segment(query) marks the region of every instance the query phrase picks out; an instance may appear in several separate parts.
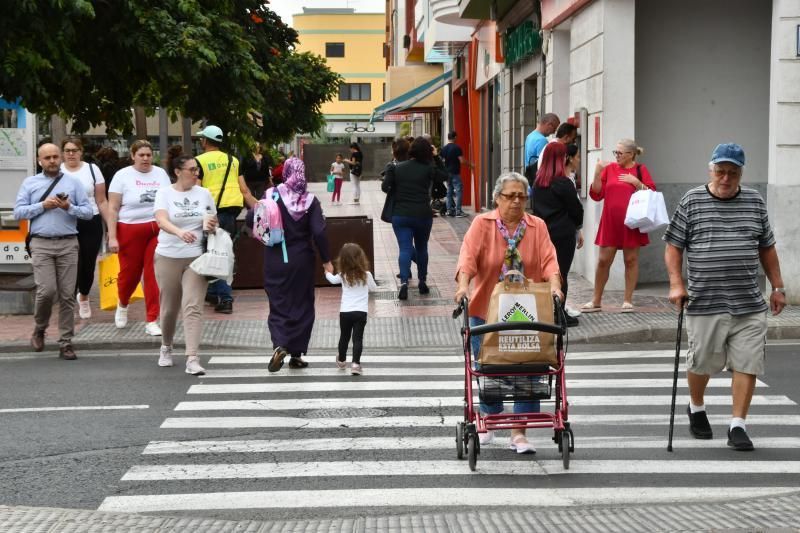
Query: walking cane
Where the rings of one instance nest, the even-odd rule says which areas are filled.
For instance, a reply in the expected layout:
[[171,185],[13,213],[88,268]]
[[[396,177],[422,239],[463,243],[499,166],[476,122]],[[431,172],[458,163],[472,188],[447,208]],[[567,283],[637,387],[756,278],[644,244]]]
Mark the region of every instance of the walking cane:
[[669,426],[669,434],[667,450],[669,452],[673,451],[672,445],[674,424],[674,420],[676,399],[679,362],[680,349],[682,337],[682,326],[686,299],[682,298],[680,304],[680,308],[678,318],[676,345],[674,367],[673,381],[671,403],[670,421]]

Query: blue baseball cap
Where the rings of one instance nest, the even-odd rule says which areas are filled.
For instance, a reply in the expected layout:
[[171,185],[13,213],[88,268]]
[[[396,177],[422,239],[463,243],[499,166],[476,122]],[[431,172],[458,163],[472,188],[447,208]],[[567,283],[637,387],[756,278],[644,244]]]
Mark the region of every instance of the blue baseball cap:
[[717,146],[712,153],[710,164],[715,164],[725,162],[730,162],[742,168],[745,164],[745,155],[741,146],[734,143],[724,143]]

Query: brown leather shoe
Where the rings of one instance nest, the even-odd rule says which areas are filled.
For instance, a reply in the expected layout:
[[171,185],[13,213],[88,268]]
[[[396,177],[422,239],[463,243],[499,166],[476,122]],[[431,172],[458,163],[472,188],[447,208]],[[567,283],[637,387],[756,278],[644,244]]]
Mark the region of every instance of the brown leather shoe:
[[66,360],[73,360],[78,359],[71,344],[66,344],[60,348],[59,357]]
[[35,352],[42,352],[45,346],[44,333],[42,332],[34,332],[31,338],[31,345]]

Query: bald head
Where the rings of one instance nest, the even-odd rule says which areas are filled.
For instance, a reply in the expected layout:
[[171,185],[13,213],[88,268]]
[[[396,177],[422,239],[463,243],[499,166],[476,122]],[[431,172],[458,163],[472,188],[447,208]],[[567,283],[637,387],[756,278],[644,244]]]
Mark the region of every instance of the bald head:
[[58,174],[61,161],[61,157],[60,150],[57,145],[50,143],[44,143],[39,147],[37,152],[39,165],[41,166],[44,174],[50,176],[54,176]]

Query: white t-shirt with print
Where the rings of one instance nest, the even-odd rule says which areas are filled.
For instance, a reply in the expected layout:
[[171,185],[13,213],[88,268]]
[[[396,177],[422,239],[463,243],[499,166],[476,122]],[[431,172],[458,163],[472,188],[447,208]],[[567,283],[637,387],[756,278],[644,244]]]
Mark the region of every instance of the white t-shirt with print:
[[183,230],[192,231],[196,237],[195,242],[190,244],[185,242],[178,237],[162,229],[159,233],[157,246],[155,252],[163,257],[176,258],[191,258],[200,256],[203,252],[202,245],[202,232],[203,214],[216,214],[216,209],[209,190],[197,185],[186,191],[178,191],[172,186],[159,189],[156,193],[155,198],[154,211],[161,210],[167,211],[171,223]]
[[[105,185],[104,177],[99,167],[91,163],[82,162],[79,170],[75,171],[67,169],[64,163],[61,164],[61,171],[66,174],[70,174],[80,181],[83,186],[92,209],[93,215],[99,215],[99,210],[95,196],[95,185],[100,184]],[[94,179],[92,176],[92,170],[94,173]]]
[[334,162],[331,166],[331,173],[335,175],[336,177],[341,179],[343,176],[345,166],[344,163],[338,163]]
[[171,185],[168,175],[161,167],[153,166],[149,173],[141,173],[132,166],[128,166],[118,171],[114,176],[109,186],[109,193],[117,193],[122,195],[122,201],[119,213],[119,222],[130,224],[136,224],[155,221],[153,208],[156,192],[163,187],[167,187]]

